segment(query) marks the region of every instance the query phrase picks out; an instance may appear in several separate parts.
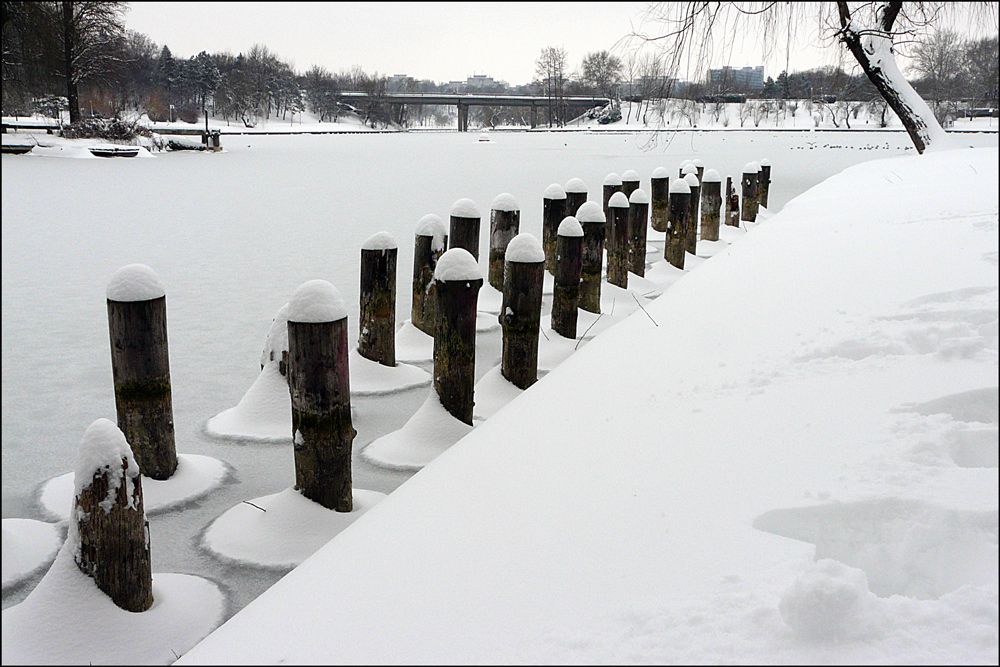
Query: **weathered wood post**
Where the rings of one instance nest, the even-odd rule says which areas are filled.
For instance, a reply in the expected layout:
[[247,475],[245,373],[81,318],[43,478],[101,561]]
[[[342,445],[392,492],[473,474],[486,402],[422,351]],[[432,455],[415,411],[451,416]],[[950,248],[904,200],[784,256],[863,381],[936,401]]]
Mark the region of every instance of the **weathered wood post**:
[[113,377],[118,425],[131,445],[141,473],[153,479],[162,481],[171,478],[177,467],[168,348],[165,291],[158,277],[149,266],[141,264],[132,264],[121,268],[114,274],[106,289]]
[[698,234],[700,187],[696,174],[692,172],[685,175],[685,180],[688,184],[690,189],[690,196],[688,201],[690,210],[687,220],[687,228],[685,236],[685,251],[695,256]]
[[543,194],[543,213],[542,242],[545,255],[545,269],[551,273],[555,272],[557,235],[558,227],[565,215],[567,195],[561,184],[553,183],[546,188]]
[[670,184],[669,192],[668,227],[664,253],[666,261],[677,268],[683,269],[685,258],[685,245],[690,209],[688,201],[691,195],[690,186],[684,178],[679,178]]
[[499,317],[502,328],[502,348],[501,375],[520,389],[526,389],[537,380],[537,365],[545,255],[540,243],[532,234],[523,233],[516,236],[507,248],[505,260],[506,265],[503,289],[503,303]]
[[607,226],[605,215],[600,205],[589,201],[579,207],[576,218],[583,229],[582,260],[579,308],[600,315],[601,282],[602,266]]
[[627,225],[629,238],[628,243],[629,270],[640,277],[644,277],[649,201],[649,196],[643,189],[637,188],[630,194],[629,201],[628,220]]
[[627,170],[622,175],[622,191],[627,197],[631,197],[632,192],[639,188],[640,184],[640,178],[638,173],[634,170]]
[[719,241],[720,214],[722,201],[721,186],[721,175],[714,169],[709,169],[704,173],[701,188],[701,239],[708,241]]
[[466,249],[453,247],[444,253],[438,261],[435,273],[437,308],[436,331],[433,348],[434,370],[434,388],[444,408],[457,419],[469,425],[473,424],[476,328],[478,294],[483,282],[476,260]]
[[725,206],[725,225],[739,227],[740,209],[739,196],[736,192],[732,184],[732,175],[727,175],[726,195]]
[[436,328],[436,302],[434,286],[434,271],[438,260],[447,248],[448,236],[442,221],[437,215],[429,214],[422,217],[418,223],[415,233],[414,260],[413,268],[411,322],[414,326],[426,334],[433,336]]
[[353,508],[351,457],[353,440],[356,434],[351,417],[347,335],[348,324],[346,308],[339,292],[332,284],[323,280],[313,280],[302,284],[294,293],[289,303],[288,318],[288,380],[291,400],[293,444],[297,490],[305,497],[327,508],[341,512],[350,512]]
[[758,182],[759,164],[755,162],[751,162],[744,166],[742,177],[742,212],[741,219],[745,221],[755,222],[757,213],[756,199],[758,191]]
[[629,240],[628,217],[629,202],[623,192],[613,194],[609,202],[609,208],[610,214],[607,268],[607,282],[622,288],[627,288],[627,272],[629,264]]
[[489,284],[499,291],[503,290],[505,263],[504,259],[507,247],[510,242],[519,232],[520,213],[519,206],[513,196],[508,193],[502,193],[495,198],[491,206],[490,249],[488,272]]
[[703,179],[703,175],[705,170],[704,163],[700,158],[694,158],[691,163],[695,166],[696,170],[696,175],[700,184]]
[[608,207],[608,203],[612,195],[616,192],[621,192],[623,188],[623,180],[617,173],[611,172],[604,178],[603,185],[603,210],[606,221],[610,219]]
[[77,543],[73,559],[84,574],[93,578],[98,588],[110,597],[116,606],[129,612],[144,612],[153,605],[151,562],[148,524],[144,511],[140,470],[123,432],[109,419],[95,420],[87,429],[80,444],[74,466],[75,490],[68,540]]
[[553,298],[551,316],[551,328],[561,336],[571,339],[576,339],[583,256],[584,229],[576,218],[568,215],[561,223],[558,230],[558,255],[559,259],[554,277]]
[[578,178],[572,178],[566,183],[565,190],[567,196],[565,212],[566,216],[575,216],[577,211],[582,204],[588,200],[588,194],[587,187],[583,180]]
[[[681,164],[678,170],[678,177],[683,178],[686,174],[685,168],[693,162],[689,159],[685,159]],[[695,172],[696,174],[696,169]]]
[[393,237],[385,232],[380,232],[366,240],[361,249],[360,286],[360,315],[358,353],[368,359],[390,367],[395,367],[395,320],[397,245]]
[[651,200],[650,219],[652,230],[664,233],[667,229],[667,214],[669,203],[669,174],[665,167],[657,167],[653,172],[651,178]]
[[758,175],[758,202],[760,206],[767,208],[768,204],[771,168],[769,160],[764,159],[759,162],[760,166],[760,171]]
[[477,207],[471,199],[464,198],[455,202],[450,213],[450,225],[449,230],[450,248],[465,248],[478,263],[479,255],[480,221],[481,217]]

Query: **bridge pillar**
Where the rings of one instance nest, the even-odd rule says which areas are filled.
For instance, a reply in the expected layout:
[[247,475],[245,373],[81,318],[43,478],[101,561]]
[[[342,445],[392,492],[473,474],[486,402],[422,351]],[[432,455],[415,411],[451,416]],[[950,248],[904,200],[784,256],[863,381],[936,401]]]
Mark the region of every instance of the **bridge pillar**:
[[469,107],[468,105],[459,103],[457,106],[458,110],[458,132],[464,132],[468,131],[468,123]]
[[537,107],[533,104],[530,105],[531,112],[530,125],[531,129],[535,128],[537,124]]

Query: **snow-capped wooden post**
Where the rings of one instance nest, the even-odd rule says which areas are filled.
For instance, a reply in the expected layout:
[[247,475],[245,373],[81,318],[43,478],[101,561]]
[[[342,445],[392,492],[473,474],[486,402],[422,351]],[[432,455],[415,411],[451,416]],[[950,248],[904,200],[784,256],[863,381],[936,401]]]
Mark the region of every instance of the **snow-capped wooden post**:
[[714,169],[709,169],[704,173],[701,188],[701,239],[708,241],[719,241],[720,210],[722,202],[721,187],[721,175]]
[[296,487],[303,496],[327,508],[341,512],[350,512],[353,508],[351,457],[353,440],[356,434],[351,417],[346,308],[339,292],[332,284],[323,280],[313,280],[300,285],[289,302],[288,319],[288,379],[291,401],[293,446],[295,463]]
[[495,198],[491,207],[490,248],[489,253],[488,278],[489,284],[498,290],[502,291],[504,284],[504,259],[507,247],[510,242],[519,232],[520,212],[519,206],[513,196],[508,193],[502,193]]
[[622,191],[626,196],[630,198],[632,193],[640,187],[640,178],[638,173],[634,170],[627,170],[622,175]]
[[469,425],[473,424],[477,303],[479,290],[484,283],[475,259],[466,249],[454,247],[444,253],[438,261],[435,271],[435,286],[437,305],[436,330],[433,349],[434,369],[434,388],[444,408],[457,419]]
[[438,260],[447,248],[448,236],[442,221],[437,215],[429,214],[422,217],[417,225],[415,235],[412,292],[411,322],[416,328],[431,336],[435,335],[436,321],[436,302],[434,286],[434,271]]
[[582,257],[579,308],[600,315],[601,282],[602,264],[607,227],[606,217],[600,205],[595,202],[588,201],[579,208],[576,217],[583,230],[584,234],[581,253]]
[[756,201],[758,190],[758,184],[759,164],[755,162],[750,162],[743,168],[742,179],[742,210],[741,219],[745,221],[754,222],[756,219],[757,210]]
[[740,209],[739,195],[736,193],[732,183],[732,176],[727,174],[726,197],[724,205],[725,209],[725,225],[737,227],[739,226]]
[[553,298],[551,316],[551,328],[565,338],[576,339],[583,256],[584,229],[576,218],[568,215],[560,224],[557,235],[558,255],[559,259],[554,276]]
[[386,366],[395,367],[395,319],[397,244],[391,235],[381,231],[366,240],[361,249],[360,286],[360,315],[358,352],[361,356]]
[[760,171],[758,175],[758,205],[766,208],[768,204],[769,188],[771,180],[770,176],[771,170],[770,160],[764,159],[759,162],[760,167]]
[[611,216],[608,226],[607,281],[611,284],[627,289],[627,272],[629,264],[629,243],[628,214],[629,204],[628,199],[623,192],[613,194],[609,202],[609,211]]
[[503,289],[503,303],[499,320],[502,327],[502,348],[501,375],[520,389],[526,389],[537,380],[537,365],[545,255],[540,242],[532,234],[522,233],[515,237],[507,248],[505,260],[506,265]]
[[455,202],[450,213],[449,243],[451,248],[465,248],[474,258],[478,263],[479,255],[480,223],[481,217],[477,207],[471,199],[464,198]]
[[[608,203],[612,195],[616,192],[621,192],[623,188],[623,180],[617,173],[611,172],[604,178],[603,185],[603,209],[605,220],[609,220],[610,216],[608,208]],[[569,215],[576,215],[574,213]]]
[[[678,177],[683,178],[686,174],[685,169],[688,165],[692,164],[692,160],[684,160],[681,164],[678,170]],[[696,174],[696,168],[695,171]]]
[[566,216],[575,216],[577,211],[582,204],[588,200],[588,193],[586,185],[582,179],[578,178],[571,178],[566,184],[564,189],[567,195],[565,213]]
[[705,171],[704,162],[699,158],[694,158],[691,163],[695,166],[696,170],[696,175],[700,184],[703,180],[703,176]]
[[98,588],[110,597],[116,606],[131,612],[144,612],[153,605],[151,562],[148,524],[144,511],[140,470],[123,432],[110,419],[95,420],[87,429],[80,444],[74,466],[75,490],[68,540],[76,541],[75,562],[83,573],[93,578]]
[[642,188],[637,188],[630,195],[627,227],[629,236],[628,245],[629,270],[640,277],[644,277],[646,251],[649,199],[648,195]]
[[651,178],[651,194],[650,223],[653,230],[659,232],[665,232],[667,228],[667,214],[669,203],[668,189],[669,185],[669,174],[665,167],[659,167],[653,170]]
[[685,245],[690,208],[688,202],[691,195],[689,183],[683,177],[671,182],[669,190],[668,228],[664,253],[666,261],[677,268],[684,269],[685,256]]
[[130,443],[141,473],[155,480],[170,479],[177,467],[168,348],[165,291],[158,277],[150,267],[142,264],[132,264],[121,268],[114,274],[106,289],[112,366],[118,426]]
[[690,187],[690,195],[688,201],[690,210],[687,219],[687,227],[685,235],[685,251],[691,253],[692,255],[696,254],[696,249],[698,234],[700,186],[696,173],[692,172],[685,175],[684,179]]
[[554,273],[556,264],[556,247],[558,227],[561,221],[567,214],[565,213],[567,196],[565,191],[561,185],[553,183],[546,188],[543,194],[543,208],[542,239],[543,249],[545,253],[545,267],[550,273]]

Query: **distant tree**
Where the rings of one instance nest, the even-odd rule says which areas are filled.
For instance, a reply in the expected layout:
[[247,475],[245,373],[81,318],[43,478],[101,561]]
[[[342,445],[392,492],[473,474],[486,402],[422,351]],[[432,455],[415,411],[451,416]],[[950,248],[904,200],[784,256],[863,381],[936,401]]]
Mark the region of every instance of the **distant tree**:
[[769,76],[764,83],[760,94],[762,98],[769,99],[773,99],[778,96],[778,88],[774,79]]
[[963,51],[963,68],[965,72],[968,88],[968,95],[971,99],[974,107],[991,100],[995,106],[998,96],[998,82],[1000,75],[997,68],[1000,61],[1000,49],[998,49],[998,36],[967,42]]
[[316,115],[320,122],[337,119],[340,111],[339,104],[340,99],[339,88],[332,74],[324,68],[315,65],[304,75],[303,87],[305,91],[308,108]]
[[544,47],[536,63],[536,76],[548,103],[549,127],[554,120],[558,126],[564,122],[563,113],[563,103],[564,89],[567,78],[567,58],[566,51],[560,47]]
[[963,43],[954,31],[942,30],[934,33],[925,41],[917,44],[913,50],[913,59],[909,70],[919,76],[926,85],[927,94],[932,102],[938,103],[946,99],[952,99],[956,96],[958,80],[962,73]]
[[582,82],[596,90],[598,94],[612,98],[617,97],[617,91],[622,79],[623,67],[621,60],[607,51],[603,50],[589,53],[585,56],[582,63]]

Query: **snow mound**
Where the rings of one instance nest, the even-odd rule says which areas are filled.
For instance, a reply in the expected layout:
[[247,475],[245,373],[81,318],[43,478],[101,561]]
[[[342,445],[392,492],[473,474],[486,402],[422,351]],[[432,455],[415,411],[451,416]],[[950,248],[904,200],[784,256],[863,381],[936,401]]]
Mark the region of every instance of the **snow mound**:
[[165,290],[157,274],[147,265],[135,263],[123,267],[117,270],[107,285],[106,294],[107,299],[120,302],[130,302],[150,300],[165,296]]
[[543,196],[544,199],[566,199],[566,193],[563,187],[557,183],[552,183],[544,189]]
[[681,172],[685,176],[690,174],[697,175],[697,166],[693,162],[689,162],[682,167]]
[[875,597],[868,589],[868,583],[864,572],[830,559],[822,559],[812,564],[781,597],[778,608],[782,618],[797,634],[808,639],[834,640],[860,637],[870,633],[875,607]]
[[61,541],[61,530],[57,525],[36,520],[21,518],[3,518],[2,523],[2,588],[5,590],[26,580],[53,561]]
[[623,182],[627,181],[632,182],[636,182],[640,180],[639,174],[634,170],[630,170],[632,169],[626,171],[621,175],[621,179]]
[[619,191],[614,193],[610,198],[608,204],[609,207],[622,208],[628,208],[629,204],[629,200],[624,193]]
[[610,172],[612,173],[607,174],[603,181],[602,185],[607,186],[621,186],[623,180],[621,176],[614,172]]
[[540,242],[534,235],[523,231],[513,238],[509,243],[505,252],[505,261],[517,263],[536,263],[545,261],[545,254]]
[[[85,489],[89,488],[98,472],[106,472],[108,480],[108,497],[99,504],[106,513],[111,511],[117,491],[123,480],[126,484],[126,497],[131,499],[133,492],[131,488],[139,474],[139,468],[124,434],[117,425],[104,417],[93,422],[86,430],[79,447],[74,463],[74,488],[73,499],[78,498]],[[123,458],[127,463],[127,467],[123,470]],[[125,479],[121,480],[124,473]]]
[[368,238],[362,245],[362,250],[382,250],[397,249],[397,244],[392,235],[386,232],[379,232]]
[[700,183],[695,173],[686,173],[683,180],[685,180],[689,186],[694,187],[699,187]]
[[584,233],[583,229],[578,220],[572,216],[566,216],[561,222],[558,228],[557,233],[558,236],[573,237],[583,237]]
[[496,196],[492,203],[491,208],[492,210],[509,212],[512,211],[518,211],[520,210],[516,199],[510,193],[502,193]]
[[601,205],[597,202],[587,201],[580,206],[575,216],[579,222],[606,222],[606,217]]
[[347,317],[347,309],[338,289],[327,281],[320,279],[315,279],[302,284],[294,293],[289,302],[287,316],[290,321],[304,323],[313,323],[334,322]]
[[651,176],[652,179],[658,179],[669,178],[669,173],[666,168],[661,166],[654,169]]
[[650,201],[649,195],[641,188],[636,188],[629,197],[629,202],[632,204],[648,204]]
[[481,218],[478,208],[471,199],[463,198],[458,200],[454,203],[450,213],[451,217],[470,218]]
[[760,171],[760,163],[755,161],[751,161],[745,165],[743,169],[743,173],[756,173]]
[[459,440],[472,431],[473,427],[457,419],[448,412],[441,403],[436,391],[432,388],[425,402],[402,428],[375,440],[362,450],[361,457],[376,465],[392,469],[415,470],[421,469]]
[[425,386],[431,382],[431,377],[429,373],[415,366],[409,364],[397,362],[395,366],[390,367],[364,357],[358,353],[357,348],[352,348],[349,353],[350,385],[352,395],[382,395],[406,390],[414,387]]
[[475,259],[472,254],[463,248],[453,248],[446,251],[438,260],[435,270],[435,279],[439,281],[468,281],[481,279],[482,276]]
[[721,177],[719,173],[716,169],[709,169],[704,172],[702,179],[702,182],[721,182]]
[[587,188],[585,182],[579,178],[572,178],[566,183],[565,190],[568,193],[572,192],[575,193],[587,193]]

